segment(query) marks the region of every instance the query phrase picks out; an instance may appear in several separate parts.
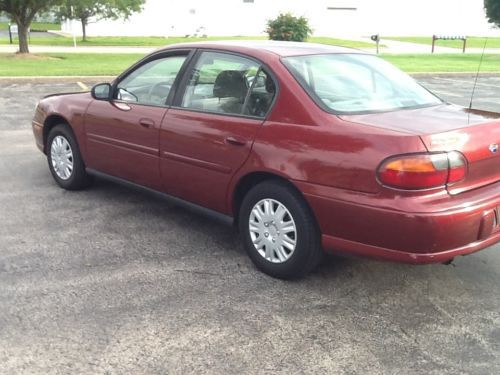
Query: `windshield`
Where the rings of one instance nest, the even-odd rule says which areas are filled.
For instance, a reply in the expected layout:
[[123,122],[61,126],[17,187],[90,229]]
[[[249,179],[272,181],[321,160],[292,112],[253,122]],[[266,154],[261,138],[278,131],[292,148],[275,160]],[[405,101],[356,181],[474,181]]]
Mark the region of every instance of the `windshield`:
[[439,104],[441,100],[422,87],[412,78],[389,63],[375,56],[362,54],[326,54],[288,57],[283,59],[284,63],[294,76],[316,101],[322,107],[337,113],[357,113],[383,111],[429,106]]

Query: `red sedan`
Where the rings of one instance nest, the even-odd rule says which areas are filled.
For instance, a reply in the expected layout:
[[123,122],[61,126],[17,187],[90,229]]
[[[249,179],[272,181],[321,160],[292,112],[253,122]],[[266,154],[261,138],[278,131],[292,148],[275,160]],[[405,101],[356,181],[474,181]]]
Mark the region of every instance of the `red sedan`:
[[94,176],[104,177],[161,192],[229,216],[238,224],[246,251],[257,267],[272,276],[283,278],[298,277],[313,269],[320,261],[324,250],[413,263],[447,262],[457,256],[474,252],[496,243],[500,238],[500,151],[500,114],[468,109],[444,102],[387,62],[356,50],[314,44],[277,42],[218,42],[174,45],[147,56],[122,74],[110,84],[99,84],[89,93],[52,95],[40,101],[32,122],[37,145],[47,156],[49,168],[55,180],[62,188],[73,190],[89,186]]

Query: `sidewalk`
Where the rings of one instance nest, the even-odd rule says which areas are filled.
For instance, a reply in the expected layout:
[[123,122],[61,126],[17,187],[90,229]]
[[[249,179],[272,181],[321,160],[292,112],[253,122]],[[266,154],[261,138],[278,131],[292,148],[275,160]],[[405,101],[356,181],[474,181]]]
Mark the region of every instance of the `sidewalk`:
[[[404,42],[387,39],[380,39],[380,46],[384,45],[386,47],[380,47],[380,53],[395,54],[431,54],[431,45],[420,44],[418,43]],[[458,54],[462,53],[461,48],[453,48],[436,45],[435,50],[435,54]],[[363,50],[369,52],[375,51],[376,47],[375,43],[368,37],[352,39],[373,44],[373,48],[360,48]],[[479,54],[483,53],[483,48],[466,48],[466,53],[471,54]],[[486,48],[484,52],[487,54],[500,54],[500,48]]]
[[[146,47],[118,46],[77,46],[76,48],[71,46],[47,46],[32,45],[29,47],[31,53],[105,53],[128,54],[147,54],[155,50],[162,48],[161,46]],[[422,44],[382,39],[379,44],[386,46],[380,48],[380,53],[395,54],[431,54],[431,46]],[[461,49],[448,47],[436,46],[435,54],[462,54]],[[0,45],[0,53],[15,53],[18,49],[18,45]],[[374,53],[376,48],[375,43],[368,38],[354,38],[351,40],[357,40],[372,43],[374,48],[359,48],[367,52]],[[467,48],[465,53],[476,54],[482,54],[483,48]],[[500,48],[486,48],[485,54],[500,54]]]

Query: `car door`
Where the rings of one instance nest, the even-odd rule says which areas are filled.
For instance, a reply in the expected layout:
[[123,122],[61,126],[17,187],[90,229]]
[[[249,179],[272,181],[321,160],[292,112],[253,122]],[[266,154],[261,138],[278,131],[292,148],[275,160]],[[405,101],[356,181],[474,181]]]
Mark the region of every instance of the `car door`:
[[185,62],[189,51],[182,51],[153,57],[137,65],[117,80],[113,86],[113,99],[105,101],[99,100],[92,101],[87,110],[85,120],[86,144],[88,157],[87,166],[98,171],[156,189],[161,189],[161,183],[159,171],[159,130],[167,109],[167,102],[179,72]]
[[250,58],[228,53],[209,51],[199,51],[188,69],[172,107],[168,110],[160,130],[160,169],[164,188],[168,193],[215,210],[225,211],[225,196],[231,177],[242,165],[248,157],[256,134],[263,122],[275,95],[275,85],[267,83],[271,78],[262,68],[260,63]]

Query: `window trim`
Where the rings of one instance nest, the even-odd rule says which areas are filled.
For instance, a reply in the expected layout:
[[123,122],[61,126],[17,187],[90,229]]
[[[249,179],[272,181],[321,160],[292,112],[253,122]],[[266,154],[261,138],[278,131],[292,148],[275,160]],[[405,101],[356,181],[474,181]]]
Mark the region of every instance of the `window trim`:
[[[146,56],[131,66],[119,75],[112,83],[111,102],[124,103],[128,105],[162,108],[170,108],[181,80],[185,73],[186,68],[190,63],[196,51],[195,49],[172,49],[174,50],[159,51]],[[168,96],[164,104],[158,104],[134,102],[117,99],[115,97],[119,83],[121,82],[131,74],[143,66],[151,62],[158,60],[178,56],[187,56],[181,67],[172,85]]]
[[[180,110],[216,115],[253,119],[259,119],[265,122],[272,112],[277,101],[280,91],[279,81],[277,80],[276,75],[268,65],[253,56],[242,53],[213,48],[199,48],[193,55],[183,74],[182,80],[180,80],[178,89],[176,92],[170,107]],[[267,112],[265,116],[262,117],[242,114],[217,112],[185,107],[182,107],[181,103],[187,88],[189,77],[200,58],[200,56],[205,52],[210,52],[231,55],[251,60],[257,63],[259,68],[258,71],[264,70],[270,76],[274,83],[275,87],[275,94]]]

